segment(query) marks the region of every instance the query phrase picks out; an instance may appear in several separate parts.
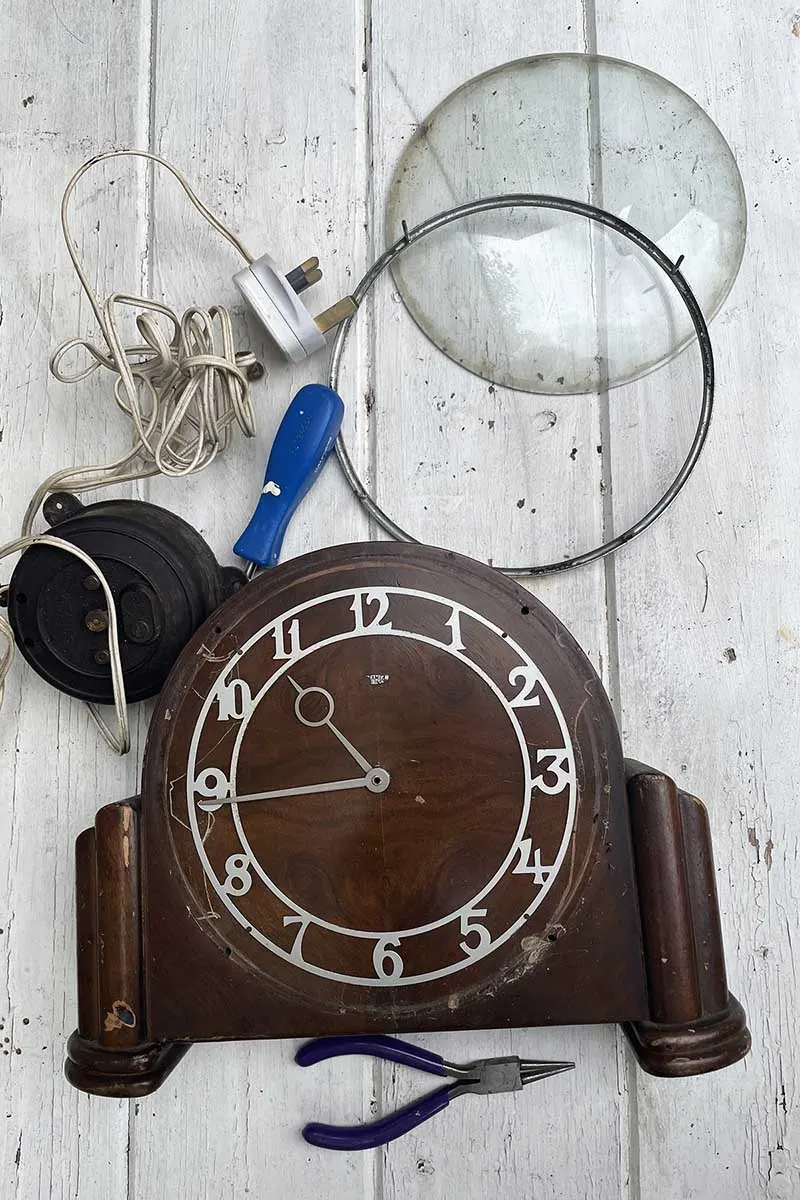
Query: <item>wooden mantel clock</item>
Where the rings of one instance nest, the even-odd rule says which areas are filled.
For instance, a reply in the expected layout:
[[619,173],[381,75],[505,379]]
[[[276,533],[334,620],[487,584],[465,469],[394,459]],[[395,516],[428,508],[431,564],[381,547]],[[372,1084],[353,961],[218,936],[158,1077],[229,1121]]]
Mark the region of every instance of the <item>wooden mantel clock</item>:
[[623,758],[613,713],[596,673],[566,628],[526,591],[488,567],[443,550],[384,542],[325,549],[263,573],[218,609],[187,646],[165,685],[151,725],[139,798],[105,806],[77,844],[79,1030],[70,1038],[66,1074],[79,1089],[109,1096],[139,1096],[155,1089],[194,1041],[622,1021],[639,1060],[648,1072],[679,1077],[735,1063],[750,1047],[743,1008],[727,990],[707,818],[703,806],[659,772]]

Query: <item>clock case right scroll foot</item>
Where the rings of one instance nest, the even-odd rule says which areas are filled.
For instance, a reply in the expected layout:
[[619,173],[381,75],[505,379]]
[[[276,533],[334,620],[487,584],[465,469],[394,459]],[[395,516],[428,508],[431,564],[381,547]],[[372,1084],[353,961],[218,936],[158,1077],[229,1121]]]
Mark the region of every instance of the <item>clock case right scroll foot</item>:
[[707,810],[699,799],[680,790],[666,774],[633,760],[626,760],[627,792],[640,913],[650,1019],[625,1022],[623,1028],[642,1069],[657,1076],[678,1077],[699,1074],[731,1065],[747,1055],[751,1042],[743,1007],[728,990]]

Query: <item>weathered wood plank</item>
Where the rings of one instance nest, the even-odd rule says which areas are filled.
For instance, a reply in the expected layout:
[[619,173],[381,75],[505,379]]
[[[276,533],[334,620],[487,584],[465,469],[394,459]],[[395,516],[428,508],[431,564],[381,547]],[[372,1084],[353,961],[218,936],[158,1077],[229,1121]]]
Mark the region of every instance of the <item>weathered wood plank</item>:
[[[348,291],[348,273],[364,260],[364,217],[367,182],[363,21],[358,6],[314,0],[295,9],[282,3],[246,0],[224,9],[209,0],[193,6],[188,20],[185,4],[159,3],[153,110],[154,148],[185,170],[202,196],[242,236],[254,254],[267,251],[288,270],[315,252],[321,259],[324,281],[306,296],[315,313]],[[237,1200],[242,1194],[305,1197],[325,1195],[374,1196],[374,1154],[329,1154],[306,1146],[298,1131],[308,1119],[356,1120],[369,1110],[373,1076],[371,1064],[320,1065],[306,1072],[295,1066],[290,1042],[195,1047],[162,1090],[133,1109],[131,1153],[134,1193],[154,1198],[179,1195]],[[255,506],[271,438],[292,395],[303,383],[326,378],[325,354],[292,369],[245,318],[231,275],[240,265],[228,247],[193,214],[173,184],[156,177],[151,258],[155,292],[177,307],[219,301],[238,310],[242,344],[251,344],[268,368],[268,378],[253,389],[259,428],[257,442],[237,441],[223,460],[189,481],[152,480],[148,496],[184,515],[200,529],[223,561],[233,562],[231,546]],[[366,538],[368,526],[335,466],[330,463],[293,521],[285,543],[283,559],[329,544]],[[363,349],[354,343],[347,384],[363,377]]]
[[[800,435],[796,388],[800,359],[795,332],[800,290],[797,188],[800,135],[794,116],[800,102],[797,14],[779,3],[663,6],[626,0],[598,5],[599,51],[637,61],[671,78],[706,107],[728,138],[741,166],[748,198],[749,244],[740,278],[721,317],[711,326],[719,368],[718,406],[708,447],[687,493],[654,531],[617,560],[622,714],[625,740],[632,753],[662,765],[708,801],[731,986],[748,1010],[755,1048],[748,1061],[712,1076],[674,1084],[638,1076],[640,1195],[672,1200],[800,1195],[800,1127],[796,1102],[798,995],[796,966],[798,891],[797,789],[798,629],[796,518],[800,496],[794,458]],[[691,353],[644,382],[611,408],[615,514],[621,520],[666,478],[686,444],[697,403],[697,365]]]
[[[0,45],[0,405],[0,520],[3,542],[16,534],[29,496],[42,478],[62,465],[119,456],[130,440],[126,420],[116,411],[106,382],[96,377],[71,390],[48,377],[48,357],[58,340],[93,327],[62,242],[58,216],[61,194],[69,176],[93,151],[146,137],[150,3],[101,6],[79,0],[54,5],[4,4]],[[5,1197],[55,1197],[108,1200],[127,1196],[127,1104],[84,1097],[66,1083],[62,1069],[66,1038],[76,1024],[73,845],[77,832],[92,821],[95,808],[134,790],[141,744],[135,732],[133,754],[120,762],[105,748],[82,705],[57,694],[18,660],[10,679],[0,721],[0,776],[4,803],[0,807],[0,1024],[0,1091],[4,1097],[0,1127],[0,1190]],[[99,187],[116,176],[99,173],[76,198],[75,229],[94,277],[102,288],[139,286],[145,239],[143,176],[134,172],[104,190]],[[0,573],[7,580],[11,564],[5,562]]]
[[[390,514],[421,538],[491,561],[545,561],[602,541],[600,413],[596,397],[535,396],[492,387],[451,363],[418,331],[387,279],[375,294],[376,358],[370,397],[372,432],[380,499]],[[427,1036],[424,1043],[458,1060],[510,1052],[545,1058],[575,1058],[579,1070],[517,1095],[461,1100],[430,1124],[388,1147],[383,1156],[386,1197],[484,1197],[503,1194],[566,1198],[628,1195],[626,1061],[613,1028],[589,1028]],[[374,0],[372,13],[371,90],[374,177],[372,196],[375,229],[381,231],[387,193],[397,161],[418,123],[454,88],[471,77],[504,61],[557,49],[581,51],[586,47],[582,6],[573,0],[525,8],[509,0],[489,6],[472,2],[400,5]],[[563,619],[609,681],[604,571],[602,565],[536,582],[533,590]],[[418,1095],[425,1082],[403,1070],[387,1071],[382,1103],[386,1112]],[[441,170],[458,175],[458,162],[447,162]],[[499,177],[493,191],[505,190]]]

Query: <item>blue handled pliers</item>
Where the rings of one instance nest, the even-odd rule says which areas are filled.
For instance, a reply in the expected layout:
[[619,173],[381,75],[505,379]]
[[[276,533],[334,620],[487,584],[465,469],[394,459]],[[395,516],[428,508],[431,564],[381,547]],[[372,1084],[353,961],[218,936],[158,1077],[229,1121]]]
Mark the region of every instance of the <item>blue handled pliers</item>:
[[345,1037],[329,1036],[308,1042],[298,1050],[294,1060],[301,1066],[309,1066],[325,1059],[352,1054],[364,1054],[417,1068],[437,1076],[448,1076],[457,1081],[439,1088],[411,1104],[372,1123],[351,1127],[312,1123],[306,1125],[301,1133],[308,1143],[322,1148],[348,1151],[369,1149],[390,1142],[419,1125],[447,1107],[451,1100],[462,1094],[488,1094],[520,1090],[528,1083],[574,1068],[574,1062],[554,1062],[523,1060],[516,1056],[481,1059],[466,1065],[448,1063],[440,1056],[424,1049],[390,1037],[382,1036]]

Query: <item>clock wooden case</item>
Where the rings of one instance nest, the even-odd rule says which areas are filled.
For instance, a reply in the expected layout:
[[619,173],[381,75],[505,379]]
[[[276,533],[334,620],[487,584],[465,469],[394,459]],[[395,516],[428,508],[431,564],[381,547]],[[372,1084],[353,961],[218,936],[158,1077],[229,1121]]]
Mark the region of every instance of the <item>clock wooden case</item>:
[[104,807],[77,842],[79,1024],[68,1047],[67,1076],[80,1089],[106,1095],[143,1095],[157,1087],[193,1041],[622,1021],[642,1067],[659,1075],[686,1075],[726,1066],[748,1052],[745,1014],[727,989],[707,817],[703,806],[660,772],[623,758],[613,712],[593,667],[563,625],[529,593],[488,567],[443,550],[386,542],[325,549],[264,573],[220,607],[187,646],[166,683],[150,727],[140,797]]

